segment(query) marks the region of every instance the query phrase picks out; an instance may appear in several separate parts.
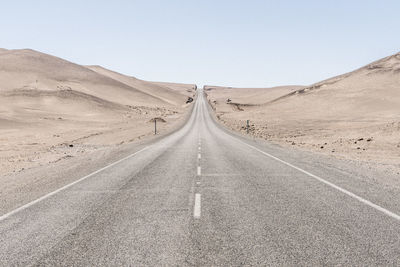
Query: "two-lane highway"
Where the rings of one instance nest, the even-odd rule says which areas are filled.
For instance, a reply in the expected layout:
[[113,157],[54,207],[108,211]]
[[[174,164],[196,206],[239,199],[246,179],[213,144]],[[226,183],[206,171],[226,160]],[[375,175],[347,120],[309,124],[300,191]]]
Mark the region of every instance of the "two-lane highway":
[[19,265],[117,266],[172,265],[180,266],[297,265],[400,265],[400,194],[395,190],[387,192],[382,185],[366,183],[360,173],[345,171],[352,166],[337,166],[338,162],[321,160],[318,156],[286,150],[272,145],[262,144],[241,138],[226,131],[214,121],[205,98],[200,90],[190,119],[180,130],[114,163],[0,217],[0,264],[4,266]]

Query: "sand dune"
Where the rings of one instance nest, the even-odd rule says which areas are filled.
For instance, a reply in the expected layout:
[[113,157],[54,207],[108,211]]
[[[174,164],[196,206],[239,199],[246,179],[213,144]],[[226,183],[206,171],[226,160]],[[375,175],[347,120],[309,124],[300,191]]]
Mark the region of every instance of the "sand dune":
[[165,122],[159,124],[158,128],[162,133],[177,123],[189,109],[190,104],[186,104],[188,93],[181,90],[185,87],[193,96],[192,85],[181,85],[176,89],[126,76],[100,67],[86,67],[49,55],[28,49],[18,50],[0,49],[0,174],[19,171],[24,168],[48,164],[65,158],[78,156],[105,146],[113,146],[142,138],[152,134],[153,130],[152,118],[159,117]]
[[[161,83],[157,83],[145,81],[132,77],[127,76],[104,68],[100,66],[88,66],[86,67],[102,75],[109,77],[113,79],[136,89],[146,94],[150,95],[163,101],[170,104],[179,106],[185,104],[187,99],[186,95],[181,93],[180,91],[171,89],[170,87],[166,86]],[[184,87],[188,90],[190,90],[190,94],[193,95],[195,91],[192,89],[194,85],[179,85]],[[173,88],[175,86],[170,86]]]
[[322,117],[333,116],[346,116],[364,118],[369,118],[372,116],[392,118],[396,118],[398,115],[400,100],[400,92],[399,88],[400,80],[400,54],[396,54],[370,64],[355,71],[329,79],[295,91],[275,100],[270,106],[286,106],[285,111],[290,112],[296,108],[299,103],[303,109],[303,115],[311,115],[316,112]]
[[151,82],[151,83],[165,87],[167,87],[171,90],[176,91],[187,96],[193,97],[193,94],[197,88],[197,86],[193,84],[176,83],[166,82]]
[[[250,119],[252,125],[250,131],[252,135],[292,146],[296,146],[336,156],[373,162],[393,164],[400,168],[400,53],[399,53],[374,62],[352,72],[348,73],[288,92],[271,90],[270,98],[265,98],[260,95],[249,96],[247,90],[237,89],[215,88],[207,92],[209,100],[213,105],[219,118],[228,126],[236,130],[245,132],[245,120]],[[244,105],[239,105],[240,109],[234,108],[226,109],[226,98]],[[264,88],[261,92],[269,92]]]
[[1,90],[35,89],[46,90],[58,90],[69,89],[82,92],[102,98],[109,101],[129,105],[139,104],[144,102],[151,103],[153,106],[167,104],[158,97],[154,96],[106,76],[102,75],[83,66],[78,65],[59,58],[31,50],[23,49],[25,50],[9,50],[1,54],[0,73],[0,80]]
[[262,105],[282,96],[294,91],[297,89],[302,88],[302,86],[297,86],[281,86],[269,88],[236,88],[232,87],[210,86],[204,86],[204,91],[212,96],[213,106],[217,109],[219,113],[223,113],[232,111],[240,111],[244,110],[243,108],[247,109]]

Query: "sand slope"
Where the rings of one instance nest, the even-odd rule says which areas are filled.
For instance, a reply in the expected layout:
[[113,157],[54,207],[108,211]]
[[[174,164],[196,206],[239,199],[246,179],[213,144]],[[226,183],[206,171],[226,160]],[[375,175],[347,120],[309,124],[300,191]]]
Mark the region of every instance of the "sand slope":
[[374,62],[352,72],[348,73],[288,92],[279,96],[273,93],[266,102],[255,99],[250,99],[247,93],[242,94],[242,90],[235,90],[236,98],[246,105],[240,105],[240,110],[236,109],[227,110],[218,99],[230,97],[225,89],[216,88],[208,92],[208,96],[221,120],[234,130],[245,132],[245,120],[250,118],[252,126],[250,130],[251,134],[263,138],[286,144],[346,158],[382,163],[393,164],[400,168],[400,53],[399,53]]
[[0,90],[36,89],[45,90],[73,90],[82,92],[105,99],[106,100],[127,105],[132,104],[138,104],[146,102],[156,105],[165,104],[162,100],[107,76],[102,75],[83,66],[78,65],[56,57],[28,49],[22,50],[11,50],[0,53]]
[[[176,105],[177,106],[185,104],[187,99],[186,95],[177,90],[174,90],[167,86],[161,83],[157,83],[145,81],[118,73],[104,68],[100,66],[87,66],[87,68],[107,77],[109,77],[126,85],[134,88],[144,93],[145,94],[150,95],[172,105]],[[188,91],[189,89],[192,95],[195,91],[190,89],[194,86],[192,85],[186,85],[180,84],[179,87],[185,87]],[[175,86],[178,87],[178,85]]]
[[180,89],[174,90],[168,87],[140,80],[98,67],[89,68],[49,55],[28,49],[18,50],[0,49],[0,174],[18,171],[24,168],[52,163],[65,158],[77,156],[104,146],[110,146],[130,142],[152,134],[154,125],[151,120],[160,117],[164,122],[159,124],[158,129],[162,132],[176,124],[183,116],[190,104],[186,104],[187,95],[180,92],[183,87],[190,89],[194,85],[180,85]]
[[329,79],[295,91],[280,98],[275,100],[271,106],[287,106],[286,110],[289,112],[297,108],[297,104],[302,105],[303,111],[302,116],[317,112],[320,117],[335,116],[346,116],[364,118],[374,116],[392,118],[396,118],[398,115],[400,99],[400,92],[399,88],[400,80],[400,53],[385,58],[370,64],[355,71]]
[[197,88],[197,86],[193,84],[178,83],[166,82],[151,82],[151,83],[165,87],[169,88],[171,90],[176,91],[187,96],[188,96],[192,97],[195,92]]
[[212,97],[213,105],[218,113],[223,113],[233,111],[241,111],[259,106],[274,100],[298,89],[303,87],[301,86],[297,86],[281,86],[269,88],[236,88],[232,87],[210,86],[204,86],[204,91]]

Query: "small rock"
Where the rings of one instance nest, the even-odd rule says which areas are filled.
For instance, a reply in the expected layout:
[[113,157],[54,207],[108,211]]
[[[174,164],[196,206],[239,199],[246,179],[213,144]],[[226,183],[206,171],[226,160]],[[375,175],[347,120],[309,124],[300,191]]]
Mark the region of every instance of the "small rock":
[[319,147],[322,149],[325,147],[323,146]]
[[186,104],[193,102],[193,98],[192,97],[188,97],[187,102],[186,100]]
[[365,138],[360,138],[356,141],[363,141],[364,139]]
[[356,148],[359,150],[362,148],[358,147]]
[[369,142],[372,141],[372,138],[369,138],[365,141]]
[[70,143],[69,147],[73,147],[75,145],[71,144]]

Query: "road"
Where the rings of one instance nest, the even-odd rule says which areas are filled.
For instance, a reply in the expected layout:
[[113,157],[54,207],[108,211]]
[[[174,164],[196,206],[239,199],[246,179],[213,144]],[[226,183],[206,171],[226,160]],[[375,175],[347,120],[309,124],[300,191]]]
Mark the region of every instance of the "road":
[[312,154],[299,152],[238,136],[223,129],[213,118],[204,96],[201,92],[194,105],[191,117],[181,129],[159,140],[142,147],[130,155],[55,191],[0,216],[0,262],[1,266],[55,265],[82,266],[115,265],[132,266],[158,266],[162,265],[191,266],[286,265],[400,265],[400,192],[377,183],[368,182],[369,174],[356,169],[351,165]]

